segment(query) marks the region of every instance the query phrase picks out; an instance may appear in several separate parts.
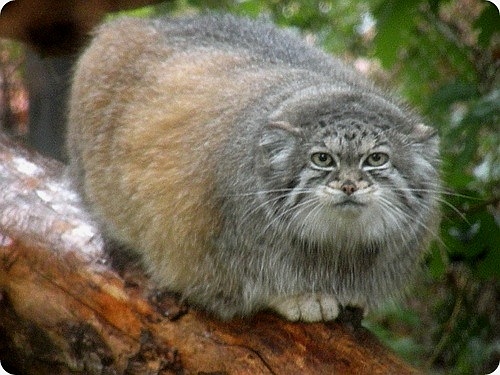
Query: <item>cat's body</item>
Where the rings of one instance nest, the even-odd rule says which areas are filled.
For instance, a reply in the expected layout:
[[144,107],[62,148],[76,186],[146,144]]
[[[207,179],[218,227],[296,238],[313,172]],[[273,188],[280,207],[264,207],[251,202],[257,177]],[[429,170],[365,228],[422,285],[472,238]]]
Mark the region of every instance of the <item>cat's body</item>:
[[271,307],[291,320],[328,320],[336,317],[341,306],[373,307],[402,288],[414,271],[437,226],[437,135],[414,116],[345,65],[271,25],[225,16],[205,16],[181,20],[153,20],[123,19],[101,27],[95,39],[78,64],[71,99],[68,147],[73,174],[86,202],[102,224],[106,234],[138,252],[156,285],[181,293],[184,298],[226,319]]

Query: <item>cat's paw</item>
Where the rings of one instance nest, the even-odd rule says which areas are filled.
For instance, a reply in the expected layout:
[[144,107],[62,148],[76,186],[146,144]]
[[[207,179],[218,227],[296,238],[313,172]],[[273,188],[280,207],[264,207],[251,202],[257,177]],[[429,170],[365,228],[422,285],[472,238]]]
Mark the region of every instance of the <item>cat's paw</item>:
[[340,309],[336,298],[331,295],[321,294],[303,294],[287,297],[278,297],[271,302],[270,307],[275,311],[290,321],[296,321],[313,322],[334,320],[338,316]]

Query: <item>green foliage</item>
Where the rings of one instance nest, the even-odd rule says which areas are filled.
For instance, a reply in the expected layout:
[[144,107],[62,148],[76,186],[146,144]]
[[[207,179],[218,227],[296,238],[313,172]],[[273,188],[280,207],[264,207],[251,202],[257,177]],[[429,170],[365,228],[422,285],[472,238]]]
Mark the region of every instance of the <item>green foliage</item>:
[[378,7],[374,9],[374,15],[378,22],[377,33],[374,45],[374,54],[382,63],[384,67],[390,67],[395,63],[401,50],[410,43],[412,35],[412,27],[408,27],[416,17],[420,0],[409,0],[405,1],[395,0],[388,0],[381,3]]
[[[430,299],[425,307],[432,310],[430,317],[434,323],[426,323],[431,339],[429,347],[425,350],[428,360],[423,362],[435,370],[440,367],[450,374],[489,374],[499,362],[499,327],[497,323],[500,267],[500,85],[498,52],[500,48],[500,16],[497,9],[489,2],[387,0],[373,10],[378,23],[373,53],[392,74],[394,81],[401,83],[399,89],[407,99],[420,108],[430,122],[440,129],[442,148],[444,191],[443,218],[440,235],[427,259],[430,279],[426,283],[430,290],[439,286],[440,292],[422,296]],[[413,327],[406,325],[412,331],[412,338],[422,343],[428,340]],[[391,334],[395,342],[400,339],[394,329]],[[394,328],[394,324],[385,322],[382,326]],[[388,318],[377,317],[379,324]]]
[[483,374],[492,372],[500,357],[499,287],[500,259],[500,14],[493,4],[482,0],[374,0],[299,1],[289,0],[226,0],[220,1],[179,0],[147,8],[154,13],[194,12],[209,9],[253,17],[265,16],[281,26],[293,27],[314,38],[325,49],[352,59],[361,56],[380,63],[398,92],[420,111],[440,131],[443,166],[443,188],[443,209],[443,219],[439,236],[427,258],[427,273],[409,301],[412,309],[394,304],[372,315],[366,324],[383,340],[411,362],[435,372],[440,371],[451,374]]
[[[375,317],[372,313],[369,319],[362,324],[375,334],[383,342],[407,361],[421,367],[422,363],[421,359],[425,354],[425,348],[423,344],[417,340],[417,338],[409,334],[408,331],[417,330],[422,326],[422,321],[416,311],[393,303],[389,303],[378,311]],[[387,327],[391,327],[390,331]]]

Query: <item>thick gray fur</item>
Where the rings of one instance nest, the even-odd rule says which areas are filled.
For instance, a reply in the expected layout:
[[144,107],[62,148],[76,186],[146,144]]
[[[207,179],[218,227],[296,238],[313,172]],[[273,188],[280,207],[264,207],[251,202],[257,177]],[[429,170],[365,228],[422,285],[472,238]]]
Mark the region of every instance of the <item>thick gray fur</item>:
[[[334,319],[342,306],[375,307],[389,297],[399,294],[418,269],[421,258],[437,231],[440,181],[437,133],[404,105],[376,87],[361,74],[340,61],[307,44],[292,32],[280,30],[269,23],[219,15],[208,15],[183,19],[157,19],[140,21],[149,32],[157,36],[154,45],[146,45],[136,59],[111,73],[126,78],[101,88],[90,85],[86,95],[73,92],[68,145],[74,173],[86,202],[102,223],[109,236],[120,240],[143,256],[146,268],[158,285],[179,292],[186,300],[223,318],[248,315],[262,309],[274,309],[289,319],[312,321]],[[112,186],[100,201],[91,191],[106,190],[107,183],[97,170],[114,170],[113,157],[102,158],[110,162],[86,160],[83,155],[117,151],[103,149],[110,146],[122,151],[120,158],[134,158],[120,149],[120,142],[134,142],[117,133],[118,126],[132,126],[116,111],[119,94],[98,114],[87,112],[83,103],[102,92],[123,89],[147,93],[152,81],[141,83],[141,69],[161,76],[161,63],[168,63],[170,54],[178,56],[193,50],[222,51],[244,57],[246,64],[228,67],[236,81],[242,76],[238,95],[212,98],[220,110],[213,119],[201,125],[221,139],[217,146],[195,147],[200,161],[187,171],[195,181],[201,175],[210,176],[206,199],[220,220],[213,235],[203,243],[205,255],[192,266],[193,275],[177,275],[188,283],[165,282],[165,268],[151,261],[148,253],[183,244],[159,242],[171,217],[148,223],[140,212],[122,226],[99,202],[108,201],[127,209],[127,199],[114,197],[120,194]],[[334,160],[334,166],[320,167],[313,162],[314,154],[329,154]],[[88,141],[81,133],[92,115],[99,127]],[[143,243],[126,234],[132,228],[136,231],[151,242]],[[123,27],[127,20],[120,20],[100,28],[106,30]],[[388,156],[388,161],[381,166],[370,165],[370,160]],[[101,137],[115,137],[112,145],[91,141]],[[269,75],[270,79],[250,80],[255,72]],[[157,196],[151,195],[144,206],[154,206]],[[153,111],[170,111],[168,102]],[[185,194],[174,195],[168,199],[188,199]],[[88,63],[82,62],[78,69],[85,70]],[[149,106],[145,96],[142,106]]]

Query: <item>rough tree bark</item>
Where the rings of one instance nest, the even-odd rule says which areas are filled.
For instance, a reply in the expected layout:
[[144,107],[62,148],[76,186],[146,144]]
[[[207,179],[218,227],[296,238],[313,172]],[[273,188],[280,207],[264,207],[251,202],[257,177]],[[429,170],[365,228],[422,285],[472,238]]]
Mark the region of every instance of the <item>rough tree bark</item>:
[[116,272],[103,250],[103,241],[94,223],[81,207],[77,195],[68,188],[64,178],[62,165],[19,147],[0,134],[0,360],[3,367],[17,374],[208,374],[412,374],[417,373],[384,347],[366,330],[354,322],[342,322],[307,324],[287,322],[270,313],[262,313],[250,319],[221,322],[199,311],[180,305],[174,296],[156,294],[138,268]]

